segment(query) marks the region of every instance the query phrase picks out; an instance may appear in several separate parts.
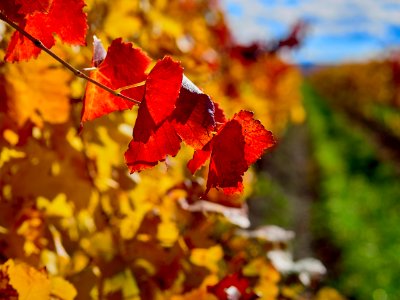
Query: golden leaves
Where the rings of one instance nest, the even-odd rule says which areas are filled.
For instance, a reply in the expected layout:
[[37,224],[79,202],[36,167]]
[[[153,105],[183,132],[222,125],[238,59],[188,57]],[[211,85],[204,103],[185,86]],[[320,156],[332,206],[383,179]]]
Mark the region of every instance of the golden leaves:
[[10,259],[0,267],[0,295],[8,295],[7,299],[32,300],[42,299],[44,300],[54,298],[65,300],[73,300],[77,293],[75,288],[71,283],[60,277],[49,277],[45,270],[38,270],[25,263],[19,262]]
[[48,299],[50,295],[51,286],[50,281],[45,273],[37,270],[27,265],[22,263],[16,265],[11,259],[5,264],[7,271],[9,277],[11,286],[13,286],[18,293],[20,299],[26,300],[43,299]]
[[64,279],[64,278],[58,276],[56,277],[51,278],[51,296],[56,297],[59,299],[68,300],[72,300],[76,297],[77,293],[77,292],[74,286],[69,282]]
[[5,148],[1,149],[0,156],[0,169],[4,164],[5,163],[17,158],[23,158],[27,155],[23,152],[12,149],[4,147]]
[[67,71],[60,67],[54,67],[52,59],[42,54],[39,59],[15,64],[6,64],[1,67],[0,72],[1,79],[0,88],[0,97],[5,101],[1,110],[6,111],[19,127],[23,126],[25,122],[30,121],[41,127],[45,121],[56,124],[66,122],[69,116],[69,111],[70,107],[69,100],[69,88],[67,84],[71,77]]
[[67,218],[72,217],[73,213],[73,205],[72,203],[67,201],[67,198],[65,194],[61,193],[60,193],[51,201],[43,197],[38,197],[37,202],[37,207],[40,209],[44,210],[46,215],[48,216],[61,217]]
[[215,273],[217,273],[220,268],[220,266],[218,265],[222,258],[224,253],[223,252],[222,248],[219,244],[214,246],[207,249],[205,249],[197,248],[192,250],[190,259],[192,263],[199,266],[203,266],[210,270],[210,272]]

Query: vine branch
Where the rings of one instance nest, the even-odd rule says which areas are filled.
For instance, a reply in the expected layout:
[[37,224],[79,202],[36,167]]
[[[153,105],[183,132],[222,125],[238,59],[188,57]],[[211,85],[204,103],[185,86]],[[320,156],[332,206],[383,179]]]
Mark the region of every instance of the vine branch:
[[0,11],[0,19],[15,29],[28,39],[37,47],[45,52],[69,70],[76,76],[94,84],[100,88],[108,92],[113,95],[121,98],[128,101],[136,104],[140,104],[141,102],[137,100],[131,98],[122,94],[121,94],[120,90],[114,90],[99,82],[91,78],[85,74],[81,71],[77,69],[67,62],[60,57],[48,48],[38,39],[33,36],[22,28],[17,24],[12,21],[4,14]]

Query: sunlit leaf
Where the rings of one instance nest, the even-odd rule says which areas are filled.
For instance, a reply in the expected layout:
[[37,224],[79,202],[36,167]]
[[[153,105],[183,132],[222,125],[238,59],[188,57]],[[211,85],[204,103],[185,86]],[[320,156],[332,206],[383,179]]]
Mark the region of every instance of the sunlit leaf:
[[61,277],[52,277],[51,279],[50,277],[51,285],[51,293],[52,297],[58,297],[59,299],[66,300],[72,300],[76,297],[77,293],[77,292],[74,286],[69,282],[63,278]]
[[[143,84],[136,87],[128,87],[143,82],[147,76],[145,72],[149,65],[150,59],[141,49],[134,47],[132,43],[126,43],[120,38],[113,41],[108,49],[107,54],[103,60],[98,57],[102,46],[95,39],[93,64],[97,68],[89,74],[91,78],[103,84],[113,90],[125,88],[121,93],[137,101],[142,101],[144,89]],[[124,110],[132,108],[134,103],[113,95],[108,92],[89,82],[86,87],[85,96],[83,100],[83,105],[81,121],[83,122],[97,118],[114,111]]]
[[0,105],[0,110],[5,111],[21,128],[28,120],[42,127],[44,121],[57,124],[62,123],[67,121],[70,111],[69,96],[69,91],[67,83],[71,76],[67,71],[61,68],[55,68],[51,67],[52,62],[49,57],[44,56],[35,61],[15,64],[7,64],[2,67],[2,79],[0,85],[0,93],[4,100]]
[[23,263],[14,263],[11,259],[6,263],[8,267],[8,275],[10,279],[10,283],[13,288],[17,291],[20,299],[32,300],[37,299],[49,299],[50,295],[51,287],[51,283],[45,271],[39,271]]
[[[83,0],[53,0],[48,12],[45,11],[29,15],[19,24],[30,34],[41,41],[48,49],[55,45],[55,39],[53,34],[57,34],[63,42],[74,45],[84,45],[86,33],[88,26],[86,22],[86,15],[83,11],[84,4]],[[5,59],[12,62],[26,60],[37,57],[41,50],[37,47],[28,39],[16,30],[12,37],[8,47]],[[22,6],[22,10],[26,9],[30,10],[39,6],[37,2],[36,5]],[[45,4],[44,0],[40,4]]]

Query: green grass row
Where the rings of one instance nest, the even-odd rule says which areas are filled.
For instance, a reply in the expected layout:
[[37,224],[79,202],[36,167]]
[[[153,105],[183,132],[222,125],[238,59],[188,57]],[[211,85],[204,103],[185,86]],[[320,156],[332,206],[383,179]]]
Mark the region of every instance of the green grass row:
[[332,111],[325,101],[317,96],[310,86],[305,85],[303,90],[308,118],[308,124],[312,140],[314,156],[319,168],[319,200],[315,205],[313,212],[315,217],[314,224],[314,231],[317,236],[329,237],[332,243],[341,250],[340,264],[340,275],[332,284],[343,293],[356,299],[393,300],[400,299],[400,179],[389,163],[379,161],[376,154],[376,145],[372,144],[364,132],[339,113]]

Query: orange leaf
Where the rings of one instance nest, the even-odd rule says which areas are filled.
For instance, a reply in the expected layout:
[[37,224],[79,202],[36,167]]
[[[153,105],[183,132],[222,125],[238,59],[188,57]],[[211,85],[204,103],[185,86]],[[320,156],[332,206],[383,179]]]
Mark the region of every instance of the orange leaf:
[[8,275],[10,279],[10,283],[13,288],[18,292],[19,299],[24,300],[50,299],[50,294],[51,286],[49,278],[45,272],[41,272],[28,265],[24,263],[15,263],[11,260],[9,260],[5,263],[8,267]]
[[70,106],[69,99],[69,91],[68,82],[71,76],[67,71],[61,68],[51,68],[52,62],[50,57],[42,56],[37,61],[23,62],[16,64],[6,64],[2,67],[4,71],[0,75],[0,96],[3,100],[0,104],[0,111],[5,111],[14,121],[21,128],[28,120],[39,126],[45,121],[56,124],[65,122],[68,119]]
[[[137,84],[145,80],[147,76],[145,72],[149,65],[151,60],[141,49],[132,46],[133,44],[123,42],[120,38],[113,41],[109,48],[105,57],[104,56],[101,44],[95,38],[93,65],[97,67],[96,71],[91,72],[90,77],[95,80],[114,90]],[[133,107],[134,103],[128,101],[113,95],[108,92],[89,82],[86,88],[85,96],[83,102],[83,106],[81,122],[92,120],[112,112],[129,109]],[[142,100],[144,89],[143,85],[138,87],[129,89],[122,91],[122,94],[138,101]]]

